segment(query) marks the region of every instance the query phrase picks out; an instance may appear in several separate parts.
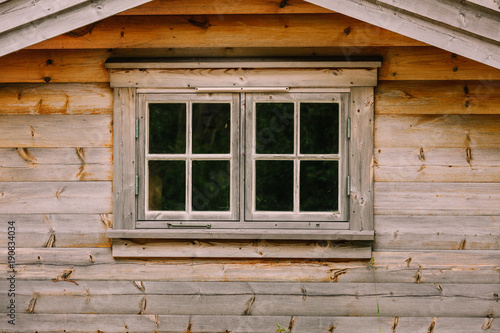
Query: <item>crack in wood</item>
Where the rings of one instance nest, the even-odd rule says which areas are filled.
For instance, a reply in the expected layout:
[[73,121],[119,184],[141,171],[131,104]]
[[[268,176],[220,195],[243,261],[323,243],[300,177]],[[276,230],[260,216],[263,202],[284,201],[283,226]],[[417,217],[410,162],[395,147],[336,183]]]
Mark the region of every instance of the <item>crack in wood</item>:
[[48,248],[55,247],[55,244],[56,238],[54,230],[52,228],[48,231],[50,231],[50,235],[47,241],[44,245],[44,247]]
[[29,127],[30,127],[31,136],[34,137],[35,135],[35,131],[34,127],[30,125]]
[[93,262],[94,264],[95,260],[92,254],[89,253],[88,256],[89,254],[89,259],[92,264]]
[[65,190],[64,187],[62,188],[57,190],[55,195],[57,199],[61,198],[59,197],[64,191]]
[[143,281],[134,281],[134,285],[140,290],[143,292],[145,292],[145,287]]
[[288,1],[290,0],[282,0],[279,5],[279,8],[283,8],[288,5],[289,5]]
[[405,262],[407,263],[407,267],[410,267],[410,264],[412,260],[412,257],[410,257],[406,259]]
[[59,282],[63,281],[75,283],[75,285],[80,285],[74,280],[69,280],[69,278],[74,272],[75,270],[72,266],[72,268],[64,270],[62,274],[51,280],[53,282]]
[[246,304],[246,308],[244,312],[243,311],[243,315],[251,315],[251,313],[252,307],[255,302],[256,298],[255,293],[254,296],[253,294],[249,300],[248,300]]
[[82,147],[78,148],[75,148],[75,151],[79,160],[80,160],[81,164],[84,164],[85,162],[85,149]]
[[305,287],[301,286],[300,288],[302,293],[303,294],[302,299],[304,302],[307,298],[307,291]]
[[444,292],[443,291],[441,286],[439,285],[441,284],[435,283],[434,284],[440,293]]
[[419,265],[419,268],[416,274],[415,279],[415,283],[420,284],[422,279],[421,265],[420,267]]
[[336,325],[335,327],[333,323],[332,323],[329,328],[328,331],[328,333],[333,333],[335,331],[336,327]]
[[338,282],[339,277],[342,275],[346,274],[348,271],[348,269],[339,269],[341,270],[336,270],[330,278],[332,281],[333,282]]
[[37,160],[34,155],[30,152],[28,148],[20,147],[21,148],[16,148],[16,151],[21,158],[29,164],[34,164],[38,161]]
[[144,296],[141,301],[139,309],[140,309],[139,314],[141,315],[145,313],[147,305],[147,300],[145,296]]
[[470,167],[471,166],[472,168],[472,160],[473,160],[471,148],[469,147],[467,147],[466,150],[466,160]]
[[466,245],[466,238],[464,238],[460,243],[458,249],[459,250],[464,250]]
[[34,314],[35,312],[35,307],[37,300],[39,296],[39,293],[35,292],[32,299],[31,299],[27,309],[26,312],[26,313],[30,314]]
[[435,316],[432,320],[432,321],[428,329],[428,332],[426,333],[433,333],[435,326],[436,322],[436,318]]
[[391,326],[393,333],[397,332],[396,331],[396,329],[399,323],[399,321],[400,317],[394,317],[394,321],[392,327]]
[[108,228],[112,228],[112,222],[109,217],[108,214],[99,214],[101,222]]
[[192,323],[191,318],[188,323],[188,325],[186,331],[183,333],[191,333],[192,325]]
[[418,157],[420,161],[424,162],[425,160],[425,156],[423,148],[421,146],[420,150],[419,155]]
[[294,325],[295,320],[295,316],[292,316],[289,323],[288,328],[288,332],[291,333],[292,333],[292,332]]
[[483,323],[482,330],[484,331],[488,330],[492,327],[493,319],[494,321],[493,314],[494,313],[490,313],[485,320],[484,325]]

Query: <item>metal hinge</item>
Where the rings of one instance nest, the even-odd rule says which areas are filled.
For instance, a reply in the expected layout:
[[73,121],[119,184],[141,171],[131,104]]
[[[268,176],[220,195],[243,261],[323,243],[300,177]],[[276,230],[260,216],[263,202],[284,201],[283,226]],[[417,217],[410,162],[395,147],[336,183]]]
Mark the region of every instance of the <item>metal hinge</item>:
[[136,175],[135,178],[135,195],[138,195],[139,193],[139,175]]
[[349,118],[347,118],[347,138],[350,139],[351,137],[351,119]]
[[347,196],[350,196],[351,188],[350,180],[350,176],[348,174],[346,181],[346,192]]
[[135,137],[136,139],[139,138],[139,119],[136,119],[135,122]]

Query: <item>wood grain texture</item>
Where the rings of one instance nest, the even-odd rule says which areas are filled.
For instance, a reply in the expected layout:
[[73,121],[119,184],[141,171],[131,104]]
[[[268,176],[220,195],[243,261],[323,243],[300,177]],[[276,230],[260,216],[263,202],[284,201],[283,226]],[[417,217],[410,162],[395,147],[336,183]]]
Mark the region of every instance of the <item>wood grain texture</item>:
[[[83,248],[110,247],[111,241],[105,236],[105,232],[113,225],[111,214],[46,214],[48,215],[36,214],[25,215],[19,214],[13,214],[11,215],[0,215],[0,218],[4,221],[15,221],[16,225],[16,246],[18,251],[21,248],[38,248],[48,246],[48,241],[53,234],[54,240],[51,246],[59,248],[64,247],[74,248],[82,253],[86,253]],[[7,230],[0,230],[0,247],[7,247]],[[35,250],[33,259],[41,255],[41,260],[46,260],[45,256]],[[57,263],[59,256],[53,257],[53,263]]]
[[436,182],[432,183],[412,182],[379,182],[375,184],[375,214],[386,215],[449,215],[453,216],[468,215],[500,215],[500,206],[497,204],[500,199],[500,183],[450,183]]
[[372,254],[371,249],[371,244],[367,243],[324,241],[272,241],[266,240],[244,241],[232,241],[202,240],[192,239],[187,241],[177,240],[160,240],[156,241],[124,240],[113,240],[113,256],[118,258],[123,257],[131,257],[150,258],[154,257],[179,258],[282,258],[286,259],[303,258],[326,259],[370,259]]
[[301,0],[289,0],[285,2],[274,0],[260,0],[244,1],[240,0],[236,1],[226,0],[221,1],[209,0],[186,1],[178,0],[157,0],[126,11],[117,15],[219,15],[242,14],[304,14],[333,13],[330,10],[317,6],[311,4]]
[[111,189],[111,181],[90,182],[0,182],[0,211],[5,214],[53,214],[57,213],[78,214],[86,214],[97,213],[108,214],[112,212]]
[[[133,332],[142,333],[155,331],[178,333],[185,333],[188,328],[193,333],[218,333],[222,332],[245,333],[251,332],[260,333],[268,333],[274,331],[277,323],[286,328],[292,323],[294,333],[326,332],[346,333],[355,332],[379,333],[379,320],[383,332],[393,332],[395,328],[398,333],[405,333],[426,332],[429,326],[434,322],[435,332],[442,333],[460,333],[481,332],[483,326],[488,322],[488,318],[462,317],[360,317],[350,316],[346,317],[318,316],[235,316],[191,315],[187,316],[165,315],[151,315],[87,314],[83,315],[73,314],[17,314],[19,321],[15,329],[21,333],[30,333],[34,331],[41,333],[51,333],[55,331],[64,331],[78,333],[86,333],[90,331],[98,331],[114,333],[123,332],[124,327]],[[488,332],[496,333],[500,331],[496,320],[493,320]]]
[[[351,57],[360,56],[383,56],[383,65],[379,70],[378,79],[394,81],[407,80],[477,80],[480,88],[484,81],[486,90],[480,89],[478,93],[483,96],[490,91],[488,87],[495,84],[495,80],[500,80],[500,71],[468,59],[431,47],[393,47],[387,48],[347,46],[336,46],[336,42],[332,40],[331,45],[326,47],[303,48],[297,47],[278,47],[270,48],[265,46],[249,48],[233,48],[222,47],[164,48],[152,49],[148,48],[130,49],[50,50],[24,50],[0,58],[3,74],[0,78],[0,83],[27,82],[35,83],[98,82],[109,82],[109,75],[103,64],[110,57],[246,57],[341,56]],[[468,98],[472,109],[477,103],[472,98]],[[475,88],[469,90],[471,94],[477,92]],[[495,100],[495,92],[490,96]]]
[[[145,260],[124,258],[117,260],[112,257],[111,248],[36,248],[19,248],[16,253],[17,268],[16,279],[20,280],[52,280],[68,269],[75,269],[70,277],[77,282],[97,280],[108,281],[214,281],[280,282],[284,281],[297,282],[373,283],[374,277],[368,260],[333,261],[270,259],[237,260],[225,259],[153,259]],[[498,251],[487,250],[435,251],[409,250],[411,251],[393,251],[373,252],[376,283],[443,283],[466,284],[500,284],[500,276],[498,272]],[[5,263],[8,257],[0,257],[0,263]],[[2,277],[7,275],[4,270]],[[88,254],[94,258],[93,262]]]
[[375,150],[375,180],[381,182],[407,181],[418,182],[487,182],[500,183],[500,148],[485,149],[479,148],[433,148],[429,149],[409,148],[379,148]]
[[112,180],[112,165],[113,161],[111,148],[0,148],[0,181],[13,181],[17,182],[26,181],[73,181]]
[[216,86],[221,87],[261,87],[265,86],[280,87],[339,87],[362,86],[376,86],[376,76],[377,72],[376,68],[360,69],[307,69],[286,69],[282,70],[266,69],[251,69],[234,68],[230,69],[128,69],[120,70],[114,69],[110,70],[110,87],[122,87],[177,88],[187,88]]
[[113,109],[112,106],[112,91],[108,84],[97,84],[93,83],[85,84],[47,84],[4,84],[0,85],[0,114],[5,115],[24,115],[47,114],[111,114]]
[[[237,315],[270,316],[348,316],[354,314],[370,317],[377,316],[375,288],[374,283],[295,283],[285,282],[277,283],[255,282],[154,282],[142,281],[140,290],[132,281],[97,281],[77,283],[54,283],[50,281],[36,282],[22,280],[16,290],[16,300],[19,308],[27,308],[35,292],[37,296],[35,312],[39,314],[64,313],[69,306],[77,314],[91,313],[112,314],[135,314],[142,310],[145,315]],[[455,317],[468,316],[485,318],[489,313],[498,311],[497,295],[498,287],[494,284],[476,284],[472,285],[423,283],[417,284],[377,283],[377,291],[380,316],[446,316]],[[0,286],[4,287],[8,286],[8,281],[1,281]],[[147,301],[145,306],[140,304],[145,297]],[[463,306],[459,300],[464,300],[468,306]],[[4,301],[8,298],[1,294],[0,299]],[[275,301],[279,302],[280,306],[272,306]]]
[[378,215],[375,219],[375,226],[377,233],[374,245],[375,251],[398,250],[411,251],[412,249],[431,250],[500,250],[500,218],[496,216],[390,216]]
[[111,115],[21,115],[19,116],[0,116],[0,147],[8,148],[31,147],[49,148],[62,147],[70,148],[79,147],[112,147],[112,122]]
[[391,81],[380,81],[376,88],[375,99],[375,103],[376,107],[375,111],[377,115],[384,114],[496,114],[500,113],[498,106],[500,103],[500,81],[484,79],[477,81]]
[[53,38],[29,47],[31,49],[55,49],[138,48],[206,47],[220,46],[225,47],[288,47],[299,46],[304,47],[347,46],[424,46],[425,44],[403,36],[339,14],[317,14],[273,15],[229,15],[147,16],[117,16],[106,19],[94,24],[88,33],[81,37],[64,35]]
[[500,128],[500,115],[406,115],[402,116],[398,115],[379,115],[375,121],[375,148],[422,148],[425,150],[433,148],[469,148],[473,149],[478,148],[488,148],[495,149],[500,148],[500,137],[498,134],[498,128]]

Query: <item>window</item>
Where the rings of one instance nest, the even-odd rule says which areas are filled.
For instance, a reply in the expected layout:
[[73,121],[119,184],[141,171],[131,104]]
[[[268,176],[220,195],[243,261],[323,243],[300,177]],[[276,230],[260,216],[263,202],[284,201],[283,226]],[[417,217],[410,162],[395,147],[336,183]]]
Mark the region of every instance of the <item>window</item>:
[[[379,61],[341,63],[330,61],[199,61],[139,62],[118,60],[108,61],[107,67],[111,69],[111,83],[115,90],[114,131],[114,229],[107,234],[115,240],[113,251],[116,256],[151,255],[170,256],[167,251],[147,251],[145,242],[152,242],[151,248],[165,247],[169,240],[263,240],[289,242],[316,241],[345,243],[348,254],[322,254],[321,257],[371,257],[369,242],[373,239],[373,185],[372,166],[373,144],[373,88]],[[142,245],[122,239],[142,239]]]

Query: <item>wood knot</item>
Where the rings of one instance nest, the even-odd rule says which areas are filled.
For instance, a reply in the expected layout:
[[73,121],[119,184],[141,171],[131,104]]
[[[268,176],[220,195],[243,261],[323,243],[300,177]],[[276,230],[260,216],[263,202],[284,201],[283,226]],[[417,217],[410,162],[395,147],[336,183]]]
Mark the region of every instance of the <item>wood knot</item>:
[[203,21],[197,20],[193,18],[189,19],[188,18],[188,22],[197,27],[199,27],[206,30],[211,26],[208,20],[209,19],[204,19]]

